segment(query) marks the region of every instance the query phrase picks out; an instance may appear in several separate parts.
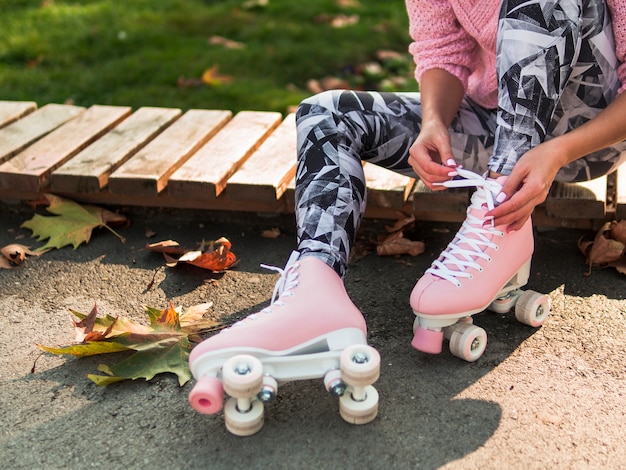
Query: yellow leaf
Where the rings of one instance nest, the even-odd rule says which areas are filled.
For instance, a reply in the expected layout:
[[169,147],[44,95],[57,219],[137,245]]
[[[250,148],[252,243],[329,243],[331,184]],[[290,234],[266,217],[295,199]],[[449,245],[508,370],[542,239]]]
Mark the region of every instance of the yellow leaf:
[[232,77],[224,75],[218,74],[219,65],[214,66],[205,70],[202,76],[202,82],[209,86],[218,86],[223,84],[232,82]]

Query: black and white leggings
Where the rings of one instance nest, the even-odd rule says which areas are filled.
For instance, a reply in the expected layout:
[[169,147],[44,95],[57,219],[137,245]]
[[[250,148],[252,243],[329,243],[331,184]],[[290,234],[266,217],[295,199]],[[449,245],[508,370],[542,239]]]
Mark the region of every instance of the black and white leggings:
[[[502,0],[497,40],[498,109],[486,109],[465,98],[450,130],[453,151],[457,163],[480,174],[489,169],[502,174],[509,174],[517,160],[529,149],[554,136],[561,135],[591,119],[613,100],[620,85],[616,72],[617,62],[609,13],[603,0]],[[408,176],[418,177],[408,162],[409,150],[421,129],[421,105],[419,93],[385,93],[336,90],[321,93],[302,102],[297,113],[298,162],[296,180],[296,219],[299,251],[305,256],[314,256],[324,261],[343,277],[347,269],[349,253],[365,209],[366,185],[361,161],[367,161]],[[626,159],[626,141],[580,159],[561,169],[557,176],[557,181],[584,181],[609,173]]]

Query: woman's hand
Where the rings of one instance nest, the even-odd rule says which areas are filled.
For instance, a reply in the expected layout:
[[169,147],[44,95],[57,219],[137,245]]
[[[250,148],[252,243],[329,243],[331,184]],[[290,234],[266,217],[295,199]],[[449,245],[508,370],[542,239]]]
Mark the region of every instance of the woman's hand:
[[457,77],[442,69],[430,69],[423,73],[420,87],[422,110],[422,124],[418,137],[409,150],[409,162],[417,174],[428,188],[435,191],[445,189],[444,186],[434,185],[451,179],[454,175],[455,163],[451,148],[450,136],[448,128],[459,111],[460,105],[464,95],[464,89],[462,83]]
[[543,143],[525,153],[515,165],[511,174],[503,185],[502,190],[496,199],[502,203],[485,215],[489,217],[493,217],[495,225],[506,225],[508,231],[519,230],[531,215],[536,206],[544,202],[548,195],[549,191],[564,158],[559,150],[558,139],[554,139]]
[[422,127],[419,136],[409,150],[409,162],[419,177],[429,189],[436,191],[446,189],[443,185],[434,185],[434,183],[441,183],[449,180],[456,175],[454,170],[457,165],[451,150],[449,131],[443,124],[432,123]]

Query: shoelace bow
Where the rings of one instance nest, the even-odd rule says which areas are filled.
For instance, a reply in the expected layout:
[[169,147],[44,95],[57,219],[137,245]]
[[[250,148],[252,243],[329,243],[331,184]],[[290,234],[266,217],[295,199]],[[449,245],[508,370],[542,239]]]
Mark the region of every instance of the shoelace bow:
[[467,216],[456,236],[441,254],[440,258],[434,261],[430,268],[426,271],[451,282],[459,288],[461,284],[458,278],[471,278],[473,274],[466,272],[466,268],[473,268],[482,271],[482,266],[477,262],[478,258],[490,261],[490,256],[485,253],[486,249],[491,248],[498,249],[498,245],[492,241],[494,235],[500,237],[504,236],[503,232],[495,229],[492,221],[486,224],[484,219],[477,217],[472,213],[472,209],[481,209],[484,205],[490,210],[496,207],[493,194],[497,194],[502,186],[494,180],[487,179],[475,173],[458,167],[457,172],[464,179],[448,181],[440,184],[450,188],[471,187],[476,187],[477,189],[472,196],[470,206],[467,211]]

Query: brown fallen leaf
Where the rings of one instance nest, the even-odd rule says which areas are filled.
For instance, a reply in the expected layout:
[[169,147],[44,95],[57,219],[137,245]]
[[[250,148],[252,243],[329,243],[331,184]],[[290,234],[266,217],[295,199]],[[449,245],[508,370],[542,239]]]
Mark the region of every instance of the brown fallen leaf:
[[596,234],[593,241],[589,241],[581,237],[578,242],[578,246],[581,251],[586,257],[588,268],[587,275],[590,275],[593,267],[607,266],[611,263],[616,263],[620,258],[624,256],[626,249],[626,245],[620,241],[611,238],[611,232],[612,222],[606,222],[603,226]]
[[246,44],[225,38],[220,36],[215,35],[210,37],[208,41],[210,45],[216,45],[221,46],[227,49],[242,49],[246,47]]
[[359,15],[353,14],[354,15],[339,14],[335,15],[325,14],[320,14],[315,18],[316,22],[330,24],[334,28],[342,28],[353,25],[358,23],[360,19]]
[[268,238],[273,239],[278,238],[281,234],[281,232],[279,228],[275,227],[270,229],[264,230],[261,232],[261,236],[265,238]]
[[10,244],[0,249],[0,268],[8,269],[12,269],[20,265],[25,260],[27,255],[35,256],[39,256],[47,251],[33,252],[26,246],[18,244]]
[[319,93],[327,90],[338,89],[343,89],[351,87],[348,81],[337,77],[326,77],[320,80],[311,79],[307,81],[307,89],[312,93]]
[[399,255],[408,254],[413,256],[417,256],[425,251],[425,245],[423,242],[410,240],[404,237],[403,233],[401,230],[388,235],[383,241],[377,245],[377,255],[382,256]]

